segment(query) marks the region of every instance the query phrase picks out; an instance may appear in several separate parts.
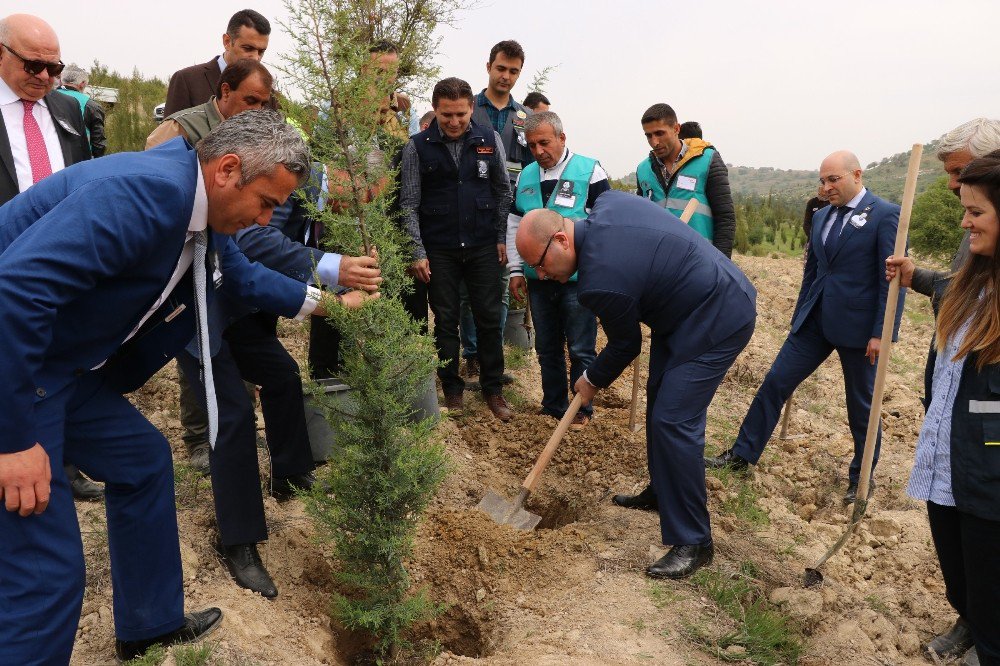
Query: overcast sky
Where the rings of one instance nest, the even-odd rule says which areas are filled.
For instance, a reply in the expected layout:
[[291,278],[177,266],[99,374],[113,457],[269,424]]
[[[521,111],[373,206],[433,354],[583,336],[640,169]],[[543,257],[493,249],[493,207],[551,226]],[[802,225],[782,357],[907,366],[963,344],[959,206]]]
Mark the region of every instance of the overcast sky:
[[[490,46],[503,39],[518,39],[526,50],[525,70],[513,93],[522,100],[534,73],[547,65],[557,65],[546,91],[564,122],[570,149],[599,159],[615,178],[633,170],[648,150],[638,120],[651,103],[663,101],[673,105],[681,120],[697,120],[729,164],[814,169],[826,154],[841,148],[854,150],[864,164],[908,149],[915,142],[926,142],[974,116],[1000,116],[1000,85],[996,85],[999,55],[991,32],[1000,22],[1000,3],[993,0],[844,0],[820,2],[797,0],[689,0],[614,0],[610,2],[506,0],[486,3],[461,15],[455,28],[442,27],[438,60],[443,76],[461,76],[477,91],[486,85],[485,64]],[[85,2],[80,0],[7,0],[2,12],[29,12],[49,20],[60,36],[63,60],[87,66],[96,59],[123,72],[138,70],[166,79],[177,68],[208,60],[221,51],[221,35],[232,12],[250,5],[273,21],[285,15],[282,0],[255,0],[248,4],[202,0]],[[291,42],[276,24],[265,62],[277,62]],[[428,101],[417,101],[418,110],[430,109]]]

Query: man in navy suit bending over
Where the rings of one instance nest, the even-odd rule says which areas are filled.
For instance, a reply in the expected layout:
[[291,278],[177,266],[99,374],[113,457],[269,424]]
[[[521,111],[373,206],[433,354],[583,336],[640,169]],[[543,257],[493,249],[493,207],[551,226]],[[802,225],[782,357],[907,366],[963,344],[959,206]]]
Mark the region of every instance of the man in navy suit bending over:
[[0,378],[0,496],[7,510],[0,513],[0,664],[68,664],[81,608],[84,583],[84,557],[74,508],[66,476],[50,473],[67,459],[94,478],[105,481],[117,654],[122,660],[135,657],[156,641],[164,645],[195,640],[217,626],[222,614],[213,608],[185,616],[170,450],[166,440],[122,395],[137,388],[190,341],[196,330],[194,311],[212,303],[216,289],[251,306],[298,319],[318,311],[315,291],[298,281],[247,261],[228,235],[254,224],[267,224],[273,209],[306,179],[310,166],[308,150],[297,132],[271,111],[250,111],[227,120],[195,150],[179,139],[144,153],[123,153],[69,167],[44,179],[0,208]]
[[659,499],[662,540],[673,548],[645,571],[654,578],[682,578],[710,562],[714,553],[707,504],[703,457],[707,409],[727,370],[751,338],[756,318],[755,290],[743,273],[712,244],[668,211],[645,199],[611,190],[598,197],[588,218],[575,223],[548,209],[533,210],[523,218],[515,240],[519,254],[543,278],[565,282],[578,270],[578,301],[599,316],[609,343],[574,385],[587,405],[598,390],[611,384],[641,351],[642,322],[651,328],[650,372],[647,387],[647,456],[652,484]]
[[[792,321],[790,333],[757,393],[744,420],[735,444],[717,457],[707,459],[708,466],[742,471],[759,459],[779,419],[781,408],[796,388],[836,349],[844,376],[849,423],[855,446],[844,503],[855,502],[867,429],[888,288],[884,275],[885,259],[893,253],[900,207],[871,194],[862,184],[862,171],[857,156],[847,151],[837,151],[821,162],[820,185],[830,205],[815,211],[803,279]],[[902,314],[905,290],[901,288],[893,334],[895,340]],[[881,431],[879,427],[874,462],[878,460]],[[869,497],[876,486],[869,485]]]

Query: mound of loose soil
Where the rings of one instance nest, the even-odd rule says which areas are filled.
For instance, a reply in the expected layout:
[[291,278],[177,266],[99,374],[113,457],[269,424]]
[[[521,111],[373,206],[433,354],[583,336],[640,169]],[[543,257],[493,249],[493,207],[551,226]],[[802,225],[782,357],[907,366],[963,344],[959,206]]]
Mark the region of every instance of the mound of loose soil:
[[[689,582],[652,583],[641,570],[663,552],[656,514],[619,509],[610,503],[611,493],[639,491],[647,481],[644,432],[628,431],[631,372],[598,397],[596,420],[585,431],[568,433],[526,508],[544,517],[539,529],[526,533],[497,525],[474,508],[488,488],[512,499],[557,422],[536,414],[540,397],[537,365],[531,358],[509,390],[518,417],[507,425],[492,418],[478,396],[468,395],[465,413],[444,418],[438,430],[455,466],[422,522],[410,568],[415,584],[447,607],[438,618],[415,628],[413,637],[436,664],[723,664],[693,638],[692,626],[709,637],[731,630],[734,622]],[[806,637],[802,664],[841,664],[846,654],[857,664],[920,664],[919,645],[954,621],[946,601],[922,506],[903,494],[921,421],[921,377],[933,319],[925,298],[909,297],[900,342],[894,349],[883,412],[884,434],[877,493],[864,523],[844,549],[824,567],[827,582],[819,589],[802,589],[801,576],[843,532],[849,515],[841,502],[851,450],[839,364],[832,357],[795,394],[788,440],[773,439],[749,481],[711,475],[707,481],[718,555],[712,569],[727,572],[751,561],[775,606],[795,619]],[[328,549],[312,540],[313,530],[298,501],[266,503],[271,538],[260,550],[281,592],[274,602],[238,589],[213,554],[214,522],[209,484],[179,472],[177,490],[188,609],[219,604],[227,616],[214,637],[216,663],[302,664],[347,663],[355,642],[328,619],[329,593],[334,583]],[[799,260],[738,257],[737,262],[759,289],[757,332],[718,392],[709,414],[707,441],[710,454],[730,446],[752,397],[786,335],[801,275]],[[102,506],[78,507],[88,560],[88,584],[74,664],[112,663],[113,629]],[[168,368],[133,397],[137,405],[170,439],[178,461],[183,461],[173,368]],[[306,335],[299,325],[285,323],[281,332],[294,355],[303,356]]]

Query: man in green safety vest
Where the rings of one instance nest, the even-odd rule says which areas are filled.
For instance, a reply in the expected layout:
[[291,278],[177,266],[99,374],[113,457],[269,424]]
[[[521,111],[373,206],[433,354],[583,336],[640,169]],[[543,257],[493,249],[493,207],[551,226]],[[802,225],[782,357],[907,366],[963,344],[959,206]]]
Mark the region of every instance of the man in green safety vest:
[[[562,122],[557,114],[546,111],[527,116],[524,126],[526,142],[535,160],[524,167],[516,180],[515,199],[508,217],[507,232],[508,267],[511,275],[510,291],[513,296],[523,299],[527,291],[536,332],[535,346],[540,366],[543,392],[541,413],[560,419],[568,407],[569,390],[596,356],[596,316],[578,303],[576,274],[565,283],[539,279],[534,267],[523,262],[517,250],[515,241],[521,218],[530,211],[543,208],[551,209],[572,220],[586,219],[598,195],[610,189],[607,175],[597,160],[573,153],[567,149]],[[584,405],[571,423],[572,429],[581,429],[592,419],[593,405]],[[568,384],[565,358],[567,348],[571,358]]]
[[731,258],[735,229],[735,211],[728,179],[728,169],[717,151],[710,143],[699,138],[679,139],[680,125],[673,109],[665,103],[657,103],[646,110],[641,120],[643,131],[652,150],[647,158],[640,163],[637,169],[637,186],[638,194],[657,203],[679,217],[691,198],[699,202],[689,225],[727,256]]

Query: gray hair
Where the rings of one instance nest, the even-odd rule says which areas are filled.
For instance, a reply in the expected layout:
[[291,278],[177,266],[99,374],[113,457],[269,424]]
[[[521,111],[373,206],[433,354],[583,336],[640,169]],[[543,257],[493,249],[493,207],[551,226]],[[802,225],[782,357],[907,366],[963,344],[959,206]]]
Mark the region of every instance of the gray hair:
[[260,176],[271,174],[277,165],[281,165],[298,177],[300,186],[308,178],[311,166],[310,152],[299,132],[285,121],[281,115],[272,110],[248,110],[227,118],[195,146],[200,161],[204,163],[232,153],[242,161],[240,185],[245,185]]
[[61,80],[63,84],[75,87],[81,86],[88,81],[89,75],[87,71],[75,64],[69,64],[64,69],[61,76]]
[[561,120],[555,112],[548,111],[534,113],[528,116],[525,121],[524,130],[526,134],[537,131],[541,125],[546,124],[550,125],[553,129],[555,134],[558,135],[563,133],[563,125]]
[[937,158],[942,161],[949,155],[962,150],[968,150],[973,158],[980,158],[1000,148],[1000,120],[984,118],[976,118],[957,127],[944,135],[941,139],[938,147]]

